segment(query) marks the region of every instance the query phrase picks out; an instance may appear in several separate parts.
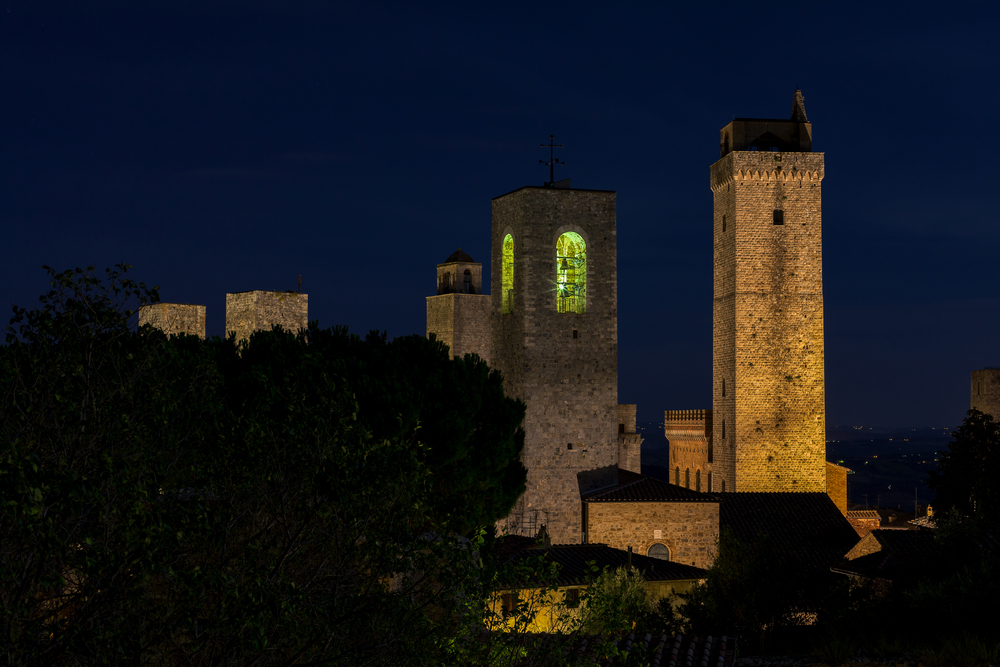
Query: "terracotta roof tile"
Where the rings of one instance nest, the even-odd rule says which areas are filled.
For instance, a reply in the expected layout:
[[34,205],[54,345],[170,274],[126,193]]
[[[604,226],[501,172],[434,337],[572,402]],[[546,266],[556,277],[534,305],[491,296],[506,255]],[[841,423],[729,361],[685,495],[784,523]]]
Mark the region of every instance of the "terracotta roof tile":
[[619,469],[618,484],[614,486],[598,490],[583,496],[584,502],[648,502],[652,501],[667,502],[675,501],[688,502],[719,502],[718,497],[714,494],[699,492],[630,471]]
[[[505,556],[505,560],[524,559],[541,556],[548,562],[554,561],[560,565],[557,582],[560,586],[581,585],[587,583],[588,575],[592,576],[589,563],[593,562],[599,569],[625,567],[628,562],[628,552],[601,544],[582,544],[578,545],[556,545],[546,548],[524,548]],[[633,553],[631,557],[632,565],[641,571],[646,581],[669,581],[703,579],[706,575],[706,570],[697,567],[641,555]]]
[[858,534],[826,493],[755,493],[730,492],[718,494],[722,499],[720,510],[720,525],[728,528],[745,544],[754,541],[759,534],[767,534],[775,548],[791,565],[815,572],[828,572],[831,565],[842,560],[844,555],[858,542]]

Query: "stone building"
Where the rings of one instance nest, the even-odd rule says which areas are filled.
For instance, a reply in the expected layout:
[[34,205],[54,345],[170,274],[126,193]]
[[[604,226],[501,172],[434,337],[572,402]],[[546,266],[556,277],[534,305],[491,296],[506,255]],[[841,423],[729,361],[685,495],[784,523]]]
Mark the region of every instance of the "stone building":
[[995,420],[1000,420],[1000,368],[988,367],[971,373],[971,394],[970,407],[992,415]]
[[202,305],[167,303],[163,302],[141,306],[138,311],[138,325],[142,326],[147,324],[161,330],[168,335],[177,335],[184,334],[198,336],[204,339],[206,335],[206,307]]
[[[671,444],[672,470],[708,471],[707,491],[757,491],[826,492],[825,397],[821,228],[821,183],[824,176],[824,154],[812,152],[812,126],[808,123],[801,91],[795,90],[791,119],[735,119],[720,132],[720,159],[709,170],[714,202],[713,405],[710,423],[692,425],[668,419],[664,425]],[[681,446],[674,462],[675,441]]]
[[493,199],[491,286],[492,366],[503,373],[506,393],[526,402],[524,464],[528,471],[527,490],[507,527],[512,532],[529,532],[544,523],[554,543],[578,543],[582,540],[581,495],[616,483],[619,447],[617,385],[617,309],[616,194],[612,191],[527,186]]
[[641,447],[643,440],[642,436],[637,432],[637,404],[618,404],[618,468],[641,474]]
[[491,360],[490,347],[490,296],[482,293],[482,266],[460,248],[441,264],[437,264],[437,295],[427,297],[427,336],[434,334],[437,339],[448,345],[453,355],[459,357],[472,353],[477,354],[489,364]]
[[235,333],[237,341],[247,340],[254,331],[269,331],[275,326],[280,326],[287,331],[295,333],[308,326],[308,294],[289,291],[248,291],[226,294],[226,334]]
[[[669,410],[664,412],[664,423],[665,435],[669,442],[669,468],[673,476],[673,484],[698,491],[710,491],[714,489],[712,438],[712,410]],[[726,490],[723,482],[721,490]]]
[[711,494],[701,493],[619,468],[617,485],[588,494],[583,497],[583,514],[586,541],[604,544],[623,550],[630,548],[639,554],[705,568],[711,565],[719,533],[720,511],[719,497]]

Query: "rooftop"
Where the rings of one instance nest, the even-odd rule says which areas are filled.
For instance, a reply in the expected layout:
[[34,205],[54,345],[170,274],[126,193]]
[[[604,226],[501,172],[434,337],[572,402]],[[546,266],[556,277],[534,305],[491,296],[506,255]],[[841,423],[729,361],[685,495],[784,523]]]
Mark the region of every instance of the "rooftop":
[[719,498],[715,495],[696,491],[683,487],[619,468],[618,475],[618,483],[614,486],[592,492],[583,496],[584,502],[718,502]]
[[[585,585],[593,576],[590,566],[591,561],[600,569],[625,567],[629,561],[628,552],[601,544],[570,544],[545,547],[529,547],[507,552],[503,558],[509,561],[542,556],[546,562],[555,562],[559,564],[557,583],[561,586]],[[632,565],[638,569],[647,581],[671,581],[704,579],[707,573],[704,569],[680,563],[645,556],[634,553],[630,555]]]

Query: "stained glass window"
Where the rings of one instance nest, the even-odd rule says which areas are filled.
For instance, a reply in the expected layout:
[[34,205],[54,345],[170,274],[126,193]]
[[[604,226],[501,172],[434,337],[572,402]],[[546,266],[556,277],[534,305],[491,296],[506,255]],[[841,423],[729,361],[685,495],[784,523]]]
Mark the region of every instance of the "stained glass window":
[[580,235],[574,232],[566,232],[557,239],[557,277],[556,281],[557,297],[557,311],[561,313],[586,313],[586,282],[587,276],[586,253],[586,243]]
[[502,313],[506,314],[512,312],[513,289],[514,253],[514,245],[512,235],[508,234],[504,238],[502,246]]

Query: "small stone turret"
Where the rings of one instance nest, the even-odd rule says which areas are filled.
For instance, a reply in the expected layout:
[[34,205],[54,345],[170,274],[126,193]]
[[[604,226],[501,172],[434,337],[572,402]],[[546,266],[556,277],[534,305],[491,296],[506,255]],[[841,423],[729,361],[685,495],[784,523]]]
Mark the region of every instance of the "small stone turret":
[[714,476],[712,471],[713,457],[712,445],[713,431],[712,410],[667,410],[664,417],[664,431],[669,443],[669,458],[673,484],[700,491],[711,491],[724,490],[714,488]]
[[490,296],[482,294],[482,266],[460,248],[442,263],[437,265],[437,295],[427,297],[427,336],[433,335],[448,346],[453,356],[460,357],[474,352],[489,364],[491,360],[490,317]]

